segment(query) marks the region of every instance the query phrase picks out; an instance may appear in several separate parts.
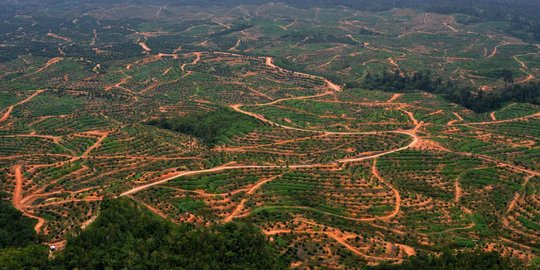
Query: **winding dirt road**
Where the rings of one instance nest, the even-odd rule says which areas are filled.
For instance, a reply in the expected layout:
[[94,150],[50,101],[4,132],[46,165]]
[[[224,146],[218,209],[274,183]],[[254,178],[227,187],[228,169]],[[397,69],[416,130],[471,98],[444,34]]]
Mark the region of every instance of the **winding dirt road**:
[[[127,191],[120,194],[120,196],[124,196],[131,195],[154,186],[166,183],[179,177],[186,176],[194,175],[213,172],[217,172],[229,170],[242,169],[272,169],[285,168],[286,166],[272,165],[239,165],[237,166],[220,166],[208,169],[189,171],[180,172],[173,175],[164,179],[158,181],[133,188]],[[288,166],[286,167],[291,169],[306,168],[324,167],[328,167],[330,165],[318,164],[311,164],[309,165],[296,165]]]
[[396,189],[391,185],[387,183],[383,177],[381,177],[376,166],[377,162],[377,159],[374,159],[371,169],[372,174],[381,182],[391,189],[396,199],[396,203],[395,206],[394,211],[386,216],[379,218],[381,219],[388,220],[395,216],[399,213],[401,205],[401,197],[399,191]]
[[503,44],[499,44],[501,45],[496,45],[493,50],[491,54],[490,54],[486,57],[484,58],[488,59],[493,57],[497,55],[498,51],[498,47],[503,46],[505,45]]
[[32,95],[21,101],[7,108],[6,112],[3,115],[0,119],[0,123],[1,123],[7,120],[9,117],[12,111],[15,107],[23,104],[29,101],[38,95],[45,91],[46,90],[37,90],[37,91],[32,94]]
[[342,90],[342,87],[338,85],[323,77],[313,75],[305,73],[287,70],[274,64],[274,59],[271,57],[266,57],[265,60],[266,65],[270,67],[286,73],[291,73],[309,78],[315,79],[319,79],[323,80],[330,89],[334,91],[338,92]]
[[537,113],[521,117],[514,118],[510,119],[501,120],[491,121],[473,122],[467,123],[457,124],[460,125],[484,125],[497,124],[506,123],[524,120],[537,117],[540,117],[540,112]]
[[189,65],[196,65],[201,59],[202,52],[195,52],[194,53],[196,57],[191,63],[186,63],[181,65],[181,67],[180,67],[182,72],[186,72],[187,73],[180,78],[181,79],[182,79],[192,74],[194,72],[192,71],[186,71],[186,67]]
[[[413,115],[408,113],[413,120],[415,126],[414,130],[406,131],[397,130],[393,131],[380,131],[358,132],[336,132],[324,130],[313,130],[293,127],[276,123],[267,119],[261,115],[241,109],[242,104],[228,105],[234,110],[245,115],[255,118],[264,123],[286,129],[300,131],[323,134],[324,135],[369,135],[389,133],[402,134],[412,137],[412,141],[407,145],[399,148],[361,157],[354,157],[335,160],[335,163],[341,164],[361,161],[370,159],[374,159],[382,156],[409,149],[418,143],[421,139],[414,133],[421,124],[417,122]],[[283,168],[283,166],[271,165],[238,165],[234,166],[220,166],[208,169],[180,172],[161,180],[133,188],[119,195],[124,196],[130,195],[157,185],[163,184],[179,177],[219,171],[238,169],[247,169],[251,168],[256,169]],[[342,91],[341,87],[329,81],[328,79],[308,74],[289,71],[274,64],[272,57],[265,57],[266,65],[270,67],[286,73],[291,73],[311,78],[320,79],[326,82],[327,87],[331,90],[335,91]],[[261,104],[257,106],[269,105],[286,100],[296,100],[313,98],[331,94],[331,91],[325,93],[309,96],[302,96],[277,100],[266,104]],[[332,164],[301,164],[286,166],[290,169],[307,168],[318,168],[332,166]],[[198,54],[196,60],[200,58],[200,54]],[[399,212],[399,205],[396,207]]]
[[[340,244],[353,253],[359,256],[363,257],[367,259],[387,261],[401,262],[403,260],[398,257],[390,257],[371,255],[367,254],[356,247],[351,245],[346,241],[349,239],[355,238],[359,235],[352,233],[348,233],[339,231],[335,229],[325,230],[317,230],[309,228],[307,229],[280,229],[264,230],[263,233],[268,236],[280,234],[290,233],[311,234],[322,234],[327,236],[333,239]],[[410,256],[411,256],[417,253],[412,247],[402,244],[396,244],[397,247]],[[315,222],[303,219],[299,219],[298,221],[304,224],[316,227],[325,227]]]
[[21,204],[22,198],[23,183],[22,168],[21,164],[14,166],[15,183],[15,187],[13,195],[13,206],[20,211],[26,216],[37,220],[38,221],[34,227],[35,231],[39,234],[43,225],[44,225],[45,221],[44,219],[33,214],[27,211],[22,203]]
[[[236,217],[238,216],[240,212],[244,209],[245,204],[248,199],[249,198],[243,198],[237,206],[231,213],[231,214],[226,217],[223,222],[226,223],[231,221]],[[246,195],[250,195],[254,194],[257,190],[265,184],[272,181],[281,176],[282,175],[280,175],[272,177],[261,180],[258,182],[246,192]]]

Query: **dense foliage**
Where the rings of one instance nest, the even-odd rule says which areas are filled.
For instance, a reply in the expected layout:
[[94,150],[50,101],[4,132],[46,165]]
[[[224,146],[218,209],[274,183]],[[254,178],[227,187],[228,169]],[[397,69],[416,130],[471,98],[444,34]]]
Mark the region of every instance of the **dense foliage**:
[[18,248],[10,248],[0,249],[0,269],[4,270],[23,269],[47,269],[51,268],[50,262],[48,256],[48,247],[41,245],[33,244],[26,247]]
[[4,200],[5,195],[0,193],[0,248],[13,247],[22,247],[37,242],[38,238],[33,228],[36,222],[36,221],[30,218],[23,216],[21,212],[14,208],[11,203]]
[[[153,214],[143,207],[128,199],[105,200],[102,204],[102,210],[98,219],[79,235],[68,240],[66,248],[54,260],[49,260],[47,247],[30,243],[36,237],[26,237],[28,246],[23,247],[8,247],[0,250],[0,269],[174,269],[286,269],[285,264],[258,229],[246,223],[234,223],[197,228],[190,224],[176,225]],[[465,252],[444,251],[440,256],[423,254],[409,258],[399,265],[384,264],[367,268],[371,270],[408,270],[425,269],[449,270],[488,269],[499,270],[526,269],[519,261],[502,257],[495,252],[487,253],[481,251]],[[15,236],[32,229],[31,222],[17,222],[9,228]],[[9,209],[9,204],[3,202],[2,211]],[[527,269],[534,269],[539,265],[533,264]],[[10,209],[9,212],[18,210]]]
[[250,132],[261,124],[251,117],[238,113],[226,107],[221,107],[213,111],[196,114],[191,114],[186,116],[168,119],[163,118],[150,121],[148,124],[162,128],[191,135],[198,138],[204,143],[210,146],[225,141],[232,136]]
[[[413,8],[438,13],[449,14],[460,13],[470,15],[481,21],[503,21],[509,25],[504,30],[509,33],[524,39],[536,40],[540,40],[540,14],[538,11],[540,8],[540,2],[536,1],[522,0],[459,0],[455,1],[441,0],[381,0],[377,1],[367,0],[358,0],[354,1],[346,0],[282,0],[278,2],[284,2],[290,5],[301,8],[312,8],[317,7],[332,8],[338,6],[344,6],[360,10],[376,11],[387,10],[394,8]],[[180,2],[184,4],[213,5],[218,3],[222,5],[258,4],[269,2],[268,0],[233,0],[223,1],[207,0],[203,1],[197,0],[185,0]]]
[[48,258],[47,247],[36,244],[38,240],[34,227],[36,221],[30,218],[23,216],[21,212],[14,208],[6,199],[7,195],[0,193],[0,269],[29,269],[33,267],[40,269],[44,269],[48,262]]
[[[480,269],[503,270],[524,269],[524,266],[519,262],[507,258],[501,257],[498,253],[492,252],[487,253],[482,251],[477,251],[457,252],[445,251],[440,256],[432,255],[419,255],[410,258],[399,265],[392,265],[382,264],[378,266],[370,267],[371,270],[415,270],[419,269],[426,270],[476,270]],[[534,265],[529,269],[533,269]]]
[[[506,23],[505,31],[525,39],[540,40],[540,2],[527,0],[459,0],[455,1],[441,0],[381,0],[377,1],[365,0],[352,1],[348,0],[282,0],[280,1],[299,8],[310,8],[319,7],[330,8],[338,6],[345,6],[360,10],[378,11],[396,8],[413,8],[432,12],[449,14],[458,13],[467,14],[475,17],[475,20],[486,21],[502,21]],[[35,0],[31,1],[7,1],[2,6],[0,17],[7,17],[19,8],[29,8],[29,6],[38,10],[42,8],[51,8],[51,4],[55,6],[67,8],[73,5],[80,8],[82,0],[76,1],[56,0],[40,1]],[[216,5],[233,6],[251,4],[260,4],[277,1],[263,0],[179,0],[175,1],[155,0],[151,3],[161,5],[165,4],[209,6]],[[109,1],[105,0],[91,1],[101,5],[114,5],[122,2],[133,4],[148,4],[148,1],[138,0]],[[460,23],[467,23],[466,20]]]
[[284,265],[275,250],[270,246],[261,232],[253,226],[245,223],[234,223],[197,228],[190,224],[177,225],[153,214],[129,199],[115,199],[102,202],[102,210],[98,219],[79,235],[68,240],[66,248],[53,260],[48,260],[48,250],[46,246],[32,245],[22,248],[9,248],[0,250],[0,269],[29,269],[33,267],[40,269],[285,269]]
[[149,212],[127,199],[106,200],[102,204],[103,209],[98,219],[78,236],[69,240],[66,248],[60,256],[56,259],[55,263],[69,269],[104,269],[108,268],[117,269],[125,268],[132,269],[172,269],[176,267],[183,269],[280,269],[281,265],[275,252],[268,244],[265,238],[259,230],[250,225],[242,223],[231,223],[217,226],[196,228],[190,224],[176,225]]
[[525,84],[512,84],[513,80],[508,76],[506,72],[501,72],[501,76],[508,84],[504,87],[488,91],[483,91],[467,86],[463,86],[455,82],[442,80],[442,79],[433,77],[430,73],[422,72],[415,73],[411,75],[400,75],[399,73],[383,72],[379,74],[368,74],[365,78],[362,86],[367,88],[387,91],[392,92],[407,92],[419,90],[439,94],[451,101],[479,113],[495,110],[501,107],[508,102],[522,102],[536,104],[540,104],[540,83],[536,82]]

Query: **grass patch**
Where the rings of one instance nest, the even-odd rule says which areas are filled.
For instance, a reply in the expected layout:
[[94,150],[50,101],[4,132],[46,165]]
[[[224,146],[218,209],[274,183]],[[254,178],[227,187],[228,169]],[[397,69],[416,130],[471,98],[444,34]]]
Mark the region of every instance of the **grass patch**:
[[178,201],[178,207],[181,211],[186,212],[192,212],[198,210],[199,210],[205,207],[205,205],[204,201],[196,200],[194,200],[190,198],[184,198]]

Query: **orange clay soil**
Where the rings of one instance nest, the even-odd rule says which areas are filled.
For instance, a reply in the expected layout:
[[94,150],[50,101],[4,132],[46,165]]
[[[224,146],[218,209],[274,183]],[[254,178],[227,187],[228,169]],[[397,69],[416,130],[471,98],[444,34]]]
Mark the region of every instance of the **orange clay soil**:
[[34,98],[36,96],[40,94],[46,90],[37,90],[37,91],[32,94],[32,95],[21,101],[9,107],[0,119],[0,123],[1,123],[7,120],[9,117],[14,107],[18,106],[27,102]]
[[506,123],[524,120],[531,118],[540,117],[540,112],[533,114],[515,118],[502,120],[490,121],[486,121],[476,122],[464,123],[458,125],[486,125],[495,124]]
[[372,174],[381,182],[391,189],[394,194],[396,201],[395,206],[393,212],[386,216],[380,218],[386,220],[390,219],[398,214],[400,210],[401,202],[401,197],[399,191],[385,181],[385,179],[381,177],[378,171],[376,166],[377,162],[377,159],[374,159],[373,164],[371,168]]
[[391,98],[386,101],[388,103],[394,102],[395,100],[402,96],[402,94],[396,93],[397,94],[393,94]]
[[[194,175],[209,172],[215,172],[224,170],[254,168],[279,168],[280,166],[237,165],[233,166],[221,166],[203,170],[188,171],[177,173],[170,177],[148,184],[133,188],[121,194],[121,196],[130,195],[153,186],[165,183],[178,177],[189,175]],[[411,119],[415,125],[415,129],[408,131],[389,131],[385,133],[396,133],[411,136],[413,139],[409,145],[399,148],[368,156],[335,160],[339,163],[345,163],[356,162],[376,158],[385,155],[408,149],[412,147],[420,141],[419,137],[415,134],[417,130],[421,125],[414,117],[412,113],[404,111]],[[372,132],[341,132],[321,131],[298,128],[280,124],[273,122],[258,114],[246,111],[241,109],[242,104],[234,104],[229,107],[238,112],[257,119],[270,125],[292,130],[305,131],[324,135],[333,134],[349,135],[368,134],[381,134],[381,132],[374,131]],[[324,78],[302,73],[294,73],[311,78],[323,79],[326,83],[328,88],[335,91],[341,91],[341,87]],[[275,65],[271,57],[265,57],[266,66],[286,72],[291,72]],[[313,168],[326,166],[321,164],[304,164],[300,165],[292,165],[288,167],[292,169],[297,168]],[[330,94],[330,91],[321,94],[310,96],[304,96],[288,98],[286,100],[295,100],[312,98]],[[285,100],[281,98],[281,100],[259,105],[258,106],[270,105]],[[236,55],[229,53],[221,53],[227,55]]]
[[[314,99],[332,95],[341,90],[341,86],[335,84],[323,77],[302,73],[289,71],[274,64],[272,57],[264,57],[265,64],[269,67],[285,73],[324,81],[326,90],[321,93],[313,95],[279,99],[275,100],[269,96],[270,102],[250,105],[236,104],[228,105],[237,112],[257,119],[275,127],[312,133],[314,136],[294,139],[277,141],[276,143],[232,148],[217,148],[213,150],[228,150],[253,149],[270,145],[283,144],[332,135],[361,135],[390,133],[408,135],[411,139],[410,143],[406,146],[377,153],[371,153],[366,156],[341,159],[335,160],[327,164],[300,164],[286,166],[290,169],[317,168],[341,169],[343,164],[373,159],[371,170],[372,175],[391,190],[395,198],[395,203],[393,211],[383,216],[356,218],[323,212],[325,214],[337,216],[344,219],[366,222],[372,226],[404,235],[404,232],[377,224],[372,221],[387,221],[399,215],[402,202],[400,193],[380,175],[377,169],[377,158],[386,155],[421,145],[425,145],[427,141],[420,138],[417,133],[424,123],[417,120],[412,112],[406,110],[407,104],[395,102],[402,94],[394,94],[385,102],[375,102],[376,106],[399,106],[398,109],[408,116],[414,127],[408,130],[357,132],[337,132],[322,130],[305,129],[276,123],[261,115],[243,110],[242,106],[271,106],[284,101],[291,100]],[[160,185],[179,177],[214,172],[239,169],[278,169],[284,167],[276,165],[246,165],[227,164],[213,168],[178,172],[172,172],[160,177],[157,181],[132,188],[124,192],[119,196],[128,196],[136,200],[132,195],[153,186]],[[29,212],[27,205],[39,197],[55,194],[57,192],[43,193],[43,188],[22,199],[23,181],[21,165],[16,165],[14,169],[15,175],[15,189],[13,195],[13,205],[27,216],[38,219],[35,229],[39,232],[45,221]],[[249,215],[250,211],[244,211],[247,200],[265,184],[280,176],[261,179],[251,186],[233,191],[233,193],[246,192],[247,197],[241,200],[228,215],[224,218],[223,222],[227,222],[237,218]],[[367,255],[360,250],[346,242],[346,237],[337,232],[304,231],[300,233],[325,234],[332,238],[355,254],[376,260],[386,260],[399,261],[401,258],[391,258]],[[111,131],[89,131],[85,134],[97,136],[96,142],[85,150],[81,156],[76,157],[70,156],[72,161],[88,158],[91,152],[99,147]],[[459,125],[483,125],[518,121],[540,116],[540,113],[517,118],[497,121],[493,114],[490,122],[463,123]],[[519,171],[529,173],[529,178],[540,173],[528,169],[494,160],[489,157],[474,155],[476,157]],[[98,201],[102,198],[98,196],[89,196],[82,199],[68,199],[56,201],[39,205],[44,206],[85,201]],[[10,107],[1,119],[0,123],[7,119],[14,107],[30,100],[44,90],[38,90],[30,97]],[[201,52],[194,52],[196,58],[190,63],[181,65],[181,70],[187,73],[183,77],[188,76],[193,71],[186,71],[187,65],[196,65],[201,59]],[[111,158],[152,159],[152,157],[136,156],[102,156],[93,158]],[[455,199],[458,203],[462,195],[461,187],[456,180],[455,187]],[[129,90],[130,94],[138,94],[121,86],[130,79],[126,76],[117,84],[112,87]],[[58,142],[60,137],[41,135],[30,134],[21,136],[31,136],[44,138]],[[167,217],[164,213],[150,205],[140,202],[161,217]],[[269,235],[294,231],[293,229],[265,231]],[[210,194],[203,191],[185,191],[194,192],[203,196],[217,196],[220,194]],[[302,209],[313,210],[309,207],[295,206],[284,206],[280,208]],[[452,125],[456,122],[465,120],[457,113],[453,113],[459,120],[450,121],[447,125]],[[509,206],[509,212],[519,199],[519,194],[517,194]],[[408,254],[414,254],[414,249],[400,246]],[[473,228],[474,223],[462,228],[453,228],[446,231]],[[85,227],[94,220],[95,216],[84,222]],[[322,102],[341,102],[336,100],[316,100]],[[463,153],[451,151],[457,154],[472,156],[472,153]],[[55,63],[52,59],[41,70]],[[163,158],[157,157],[156,160],[166,160],[179,158]],[[59,162],[51,166],[64,164],[66,162]],[[230,53],[219,53],[225,55],[237,55]],[[161,54],[157,57],[170,56]],[[125,68],[130,69],[131,63]],[[169,73],[167,69],[163,74]],[[444,152],[450,150],[443,148]],[[189,157],[185,159],[194,159]]]
[[[230,215],[226,217],[223,221],[224,223],[232,221],[235,217],[237,217],[240,212],[244,209],[244,206],[248,198],[243,198],[237,206],[231,213]],[[280,175],[272,177],[264,179],[263,179],[258,182],[246,192],[247,197],[248,196],[254,194],[259,188],[265,184],[274,180],[280,176]]]
[[14,168],[15,180],[15,187],[13,195],[13,203],[14,207],[20,211],[26,216],[35,219],[39,220],[38,221],[34,228],[37,233],[41,232],[41,228],[45,222],[44,218],[38,217],[27,211],[23,205],[21,203],[22,193],[23,187],[22,166],[17,164]]

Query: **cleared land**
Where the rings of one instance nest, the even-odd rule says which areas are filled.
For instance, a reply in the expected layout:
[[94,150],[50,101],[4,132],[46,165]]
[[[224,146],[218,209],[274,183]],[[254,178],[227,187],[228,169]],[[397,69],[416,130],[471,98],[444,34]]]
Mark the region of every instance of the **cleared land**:
[[[14,206],[26,215],[39,220],[35,228],[48,242],[59,246],[74,229],[90,225],[99,212],[99,204],[104,196],[129,196],[152,211],[175,222],[214,223],[243,220],[257,224],[295,267],[308,267],[314,264],[331,268],[342,267],[351,260],[369,264],[399,261],[420,251],[439,251],[442,247],[461,248],[475,246],[527,260],[538,256],[539,163],[540,107],[530,104],[511,103],[494,112],[478,114],[430,93],[417,92],[397,94],[342,85],[339,81],[359,77],[366,72],[388,68],[401,73],[429,69],[478,86],[503,84],[493,67],[509,66],[519,78],[534,80],[540,76],[535,63],[539,48],[491,29],[481,33],[478,25],[462,23],[461,17],[405,10],[367,13],[344,9],[299,10],[279,4],[243,7],[229,11],[213,11],[221,23],[201,20],[191,12],[154,9],[152,16],[163,18],[177,11],[187,21],[159,29],[147,22],[124,29],[90,23],[85,36],[75,30],[39,35],[64,56],[42,57],[21,53],[20,57],[2,63],[0,87],[1,106],[0,137],[1,190],[11,193]],[[249,25],[235,25],[238,16],[250,21]],[[126,44],[113,43],[122,33],[126,35]],[[302,18],[273,20],[277,14]],[[70,51],[79,45],[90,50]],[[214,113],[223,112],[226,117],[221,118]]]

